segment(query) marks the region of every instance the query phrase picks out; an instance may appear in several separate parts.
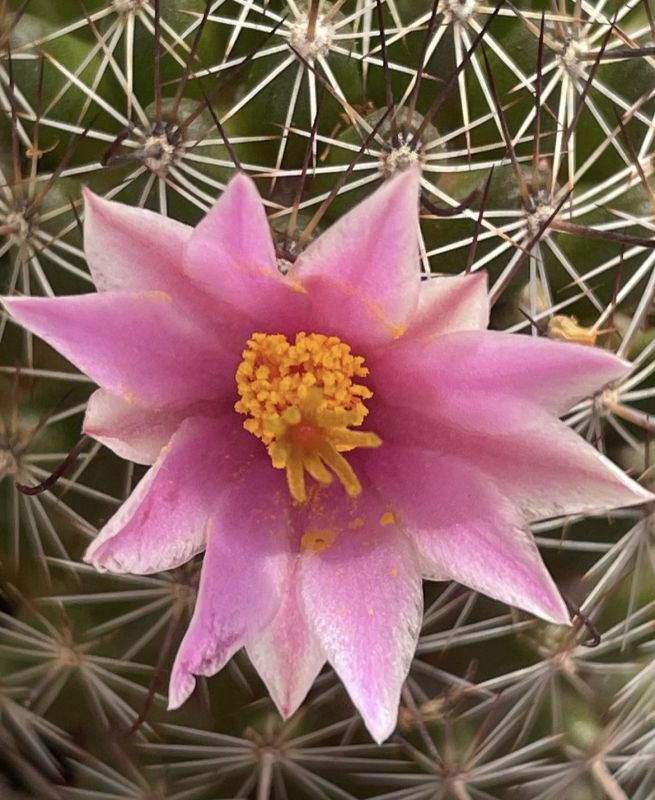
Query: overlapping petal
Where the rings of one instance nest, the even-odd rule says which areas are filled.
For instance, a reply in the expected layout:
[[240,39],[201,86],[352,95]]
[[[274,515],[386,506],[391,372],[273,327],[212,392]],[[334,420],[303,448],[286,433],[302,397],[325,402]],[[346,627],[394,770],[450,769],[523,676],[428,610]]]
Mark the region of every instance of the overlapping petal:
[[401,526],[415,542],[422,558],[425,575],[439,580],[452,579],[510,605],[522,608],[552,622],[567,623],[569,616],[561,597],[543,562],[524,518],[491,481],[470,462],[430,450],[389,444],[371,467],[375,482],[381,494],[387,498]]
[[288,504],[284,476],[261,461],[256,461],[240,473],[237,479],[214,512],[201,574],[199,592],[192,620],[180,646],[172,669],[169,694],[169,708],[178,708],[192,692],[198,675],[210,676],[216,673],[236,651],[269,625],[275,616],[282,600],[282,593],[292,566],[292,556],[289,532]]
[[152,211],[107,200],[86,189],[83,193],[85,202],[84,225],[84,248],[87,261],[96,286],[99,291],[121,291],[134,292],[155,290],[166,291],[172,294],[183,292],[189,283],[182,271],[184,248],[193,231],[191,227]]
[[281,715],[286,719],[296,711],[304,699],[325,662],[325,658],[309,621],[305,616],[299,602],[297,570],[293,570],[282,593],[282,600],[276,615],[269,624],[247,643],[246,649],[249,657],[265,684]]
[[85,254],[97,289],[102,292],[164,292],[172,297],[181,314],[200,322],[213,334],[219,334],[221,341],[233,348],[238,348],[250,330],[244,330],[242,313],[216,296],[208,295],[203,286],[197,286],[183,269],[186,249],[195,228],[148,210],[105,199],[87,189],[83,191],[85,202],[84,227]]
[[612,508],[642,503],[652,499],[652,495],[563,423],[530,403],[510,398],[498,403],[487,396],[457,395],[457,402],[425,409],[388,407],[380,403],[370,417],[371,427],[385,431],[385,447],[367,457],[373,465],[384,460],[391,446],[408,447],[433,452],[436,456],[470,463],[529,520],[568,514],[606,511]]
[[421,282],[418,309],[406,334],[408,340],[420,340],[424,342],[439,335],[464,330],[484,330],[488,327],[490,310],[486,273],[479,272],[470,274],[450,276],[437,276]]
[[301,282],[311,296],[314,329],[343,336],[354,348],[389,341],[404,332],[417,306],[419,294],[418,227],[418,172],[411,170],[391,180],[334,224],[302,253],[290,272],[290,277]]
[[[419,633],[422,614],[422,595],[420,570],[415,546],[400,530],[392,515],[370,486],[354,501],[345,501],[337,487],[323,492],[307,511],[304,545],[299,566],[299,582],[305,617],[311,621],[321,648],[343,682],[373,737],[380,743],[391,734],[395,726],[401,689],[410,667]],[[314,548],[306,542],[327,541],[326,549]]]
[[[232,180],[218,201],[195,229],[187,244],[184,263],[186,272],[193,282],[215,298],[234,307],[249,319],[258,320],[264,314],[270,319],[278,316],[276,332],[289,333],[299,330],[308,319],[309,303],[306,293],[297,282],[286,278],[278,269],[270,229],[260,197],[251,179],[241,174]],[[257,329],[251,326],[246,335]]]
[[598,348],[494,331],[460,331],[443,335],[431,340],[406,337],[375,357],[375,375],[384,387],[385,402],[421,405],[453,404],[460,397],[471,393],[494,398],[499,405],[507,398],[513,397],[526,400],[558,416],[570,409],[574,404],[625,373],[629,367],[626,362],[607,351]]
[[[100,532],[87,551],[84,559],[101,570],[122,573],[147,574],[179,566],[204,549],[208,531],[226,493],[234,482],[234,474],[242,465],[241,459],[252,446],[246,433],[235,428],[230,417],[215,419],[193,417],[184,421],[129,498]],[[239,448],[239,438],[245,439]]]
[[[517,423],[514,429],[492,440],[482,431],[451,439],[448,449],[475,464],[528,519],[536,519],[567,514],[605,512],[614,508],[640,504],[653,499],[653,495],[628,476],[617,466],[563,423],[530,404],[507,401]],[[475,398],[468,397],[468,413],[476,414]]]
[[169,293],[157,291],[135,293],[113,292],[54,298],[17,297],[3,299],[4,305],[16,320],[44,339],[102,387],[130,402],[159,406],[176,405],[203,400],[221,400],[232,387],[234,371],[239,359],[238,353],[226,357],[223,342],[196,319],[183,312]]
[[[138,406],[103,389],[99,389],[89,398],[82,430],[123,458],[143,464],[153,464],[166,444],[186,417],[195,415],[191,409],[170,408],[165,410],[159,410]],[[198,415],[204,416],[208,413],[207,403],[197,409]]]

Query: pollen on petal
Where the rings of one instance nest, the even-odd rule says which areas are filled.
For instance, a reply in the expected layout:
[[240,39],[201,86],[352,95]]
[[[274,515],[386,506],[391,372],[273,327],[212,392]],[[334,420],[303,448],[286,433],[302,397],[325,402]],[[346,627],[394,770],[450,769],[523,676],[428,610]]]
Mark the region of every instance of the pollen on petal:
[[266,444],[274,468],[286,469],[288,487],[292,498],[300,504],[307,501],[306,472],[319,485],[328,485],[336,475],[351,498],[361,494],[361,484],[344,453],[359,447],[378,447],[383,442],[375,433],[350,429],[360,426],[369,412],[364,402],[372,397],[372,392],[366,385],[355,381],[369,375],[363,357],[352,354],[350,346],[337,337],[316,333],[299,332],[292,344],[285,335],[256,332],[250,337],[236,373],[237,390],[240,398],[235,405],[236,412],[248,415],[243,427]]
[[385,526],[395,524],[397,523],[396,517],[393,511],[388,510],[382,514],[379,520],[380,525]]
[[340,532],[336,527],[330,529],[325,529],[309,530],[304,533],[301,539],[301,546],[316,552],[321,552],[329,548],[334,542]]
[[173,303],[173,296],[168,292],[160,290],[147,290],[139,293],[135,295],[135,300],[161,300],[168,303]]

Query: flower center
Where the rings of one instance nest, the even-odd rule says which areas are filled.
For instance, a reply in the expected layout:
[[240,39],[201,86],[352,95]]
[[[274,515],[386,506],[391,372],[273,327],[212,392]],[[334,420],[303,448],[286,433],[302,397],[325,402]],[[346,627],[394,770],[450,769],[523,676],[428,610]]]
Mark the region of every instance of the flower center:
[[375,433],[350,430],[361,425],[368,412],[364,401],[372,397],[372,390],[353,379],[366,377],[368,373],[363,357],[352,354],[350,346],[335,336],[300,332],[291,344],[285,335],[255,332],[249,340],[236,374],[237,389],[240,398],[235,405],[235,410],[248,416],[244,424],[245,429],[256,436],[266,445],[274,467],[286,470],[290,493],[297,502],[306,501],[305,471],[321,484],[328,485],[337,476],[350,496],[357,496],[361,491],[361,485],[353,469],[342,453],[360,447],[378,447],[382,442]]

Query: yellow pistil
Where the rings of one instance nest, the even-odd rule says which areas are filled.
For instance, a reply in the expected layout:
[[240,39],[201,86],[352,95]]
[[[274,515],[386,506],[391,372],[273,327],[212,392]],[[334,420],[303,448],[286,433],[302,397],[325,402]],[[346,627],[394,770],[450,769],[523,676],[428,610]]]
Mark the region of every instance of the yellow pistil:
[[235,405],[235,410],[248,416],[244,424],[245,429],[259,438],[266,445],[274,467],[286,470],[290,493],[297,502],[306,501],[305,471],[320,484],[328,485],[337,476],[350,496],[357,496],[361,491],[361,484],[343,453],[358,447],[378,447],[382,442],[375,433],[350,430],[361,425],[368,412],[364,401],[373,397],[370,389],[354,380],[369,375],[363,358],[352,354],[349,346],[337,337],[314,333],[298,333],[293,344],[283,334],[268,334],[256,332],[249,340],[236,374],[237,389],[240,398]]

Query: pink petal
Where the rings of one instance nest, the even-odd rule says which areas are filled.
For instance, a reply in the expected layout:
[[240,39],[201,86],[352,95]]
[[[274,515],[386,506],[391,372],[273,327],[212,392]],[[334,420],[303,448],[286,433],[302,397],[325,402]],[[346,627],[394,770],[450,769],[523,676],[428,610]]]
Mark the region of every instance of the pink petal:
[[485,272],[477,272],[467,275],[445,276],[436,276],[421,282],[418,308],[406,335],[408,339],[429,339],[441,334],[464,330],[485,330],[489,322],[489,301],[487,287],[487,276]]
[[315,330],[340,335],[354,347],[387,341],[402,334],[417,307],[419,290],[419,262],[417,213],[419,176],[418,171],[410,170],[388,181],[368,198],[335,223],[302,253],[289,273],[291,277],[302,282],[311,295]]
[[406,446],[433,452],[436,456],[458,460],[473,466],[509,500],[527,520],[569,514],[598,512],[650,501],[653,496],[564,424],[539,408],[512,398],[457,394],[448,404],[427,408],[421,414],[413,409],[388,408],[379,403],[367,419],[367,426],[383,437],[383,447],[367,455],[367,461],[374,470],[378,453],[385,457],[388,446]]
[[162,290],[177,295],[181,285],[190,283],[182,271],[182,260],[185,246],[193,231],[191,227],[151,211],[106,200],[85,188],[84,244],[85,254],[98,291],[132,291]]
[[419,550],[427,577],[442,579],[446,576],[487,595],[556,623],[568,623],[569,616],[559,592],[547,571],[525,521],[508,500],[471,464],[424,449],[387,445],[381,447],[378,459],[371,463],[369,476],[382,496],[387,498],[402,527],[411,535]]
[[[241,173],[233,179],[215,205],[195,229],[186,249],[185,270],[195,283],[205,291],[256,319],[265,314],[267,318],[281,318],[285,321],[276,325],[274,332],[286,333],[302,329],[300,318],[305,319],[309,300],[299,283],[286,279],[278,269],[270,229],[262,201],[252,180]],[[248,335],[256,329],[251,324]]]
[[194,232],[192,228],[162,215],[106,200],[86,189],[84,233],[85,252],[98,291],[126,291],[139,292],[151,290],[165,291],[173,297],[181,312],[190,319],[202,320],[204,325],[224,343],[226,348],[240,352],[245,342],[253,331],[252,323],[244,319],[242,314],[221,296],[220,285],[216,289],[219,296],[209,294],[203,286],[197,286],[183,269],[186,248]]
[[395,727],[401,688],[410,668],[420,629],[422,612],[422,593],[419,567],[415,548],[385,513],[387,509],[368,486],[357,500],[347,501],[340,486],[320,494],[306,521],[305,536],[323,535],[336,538],[322,551],[306,547],[302,553],[299,568],[301,594],[306,619],[310,620],[324,653],[343,682],[373,738],[380,742],[387,738]]
[[292,565],[289,543],[289,504],[284,475],[264,460],[256,460],[229,493],[215,517],[203,562],[198,598],[192,620],[178,651],[171,675],[169,695],[169,709],[177,708],[189,697],[195,686],[195,675],[211,676],[221,669],[236,651],[267,627],[275,616],[282,599],[282,592]]
[[579,401],[627,372],[628,364],[607,351],[598,348],[494,331],[464,331],[438,337],[431,341],[404,339],[368,360],[372,380],[379,382],[387,403],[401,403],[423,408],[450,402],[452,398],[474,393],[491,398],[514,397],[529,401],[559,416]]
[[204,549],[207,532],[234,484],[234,474],[253,454],[251,440],[257,444],[253,437],[236,427],[232,415],[217,419],[195,418],[185,420],[130,497],[100,532],[85,554],[85,560],[100,570],[121,573],[147,574],[179,566]]
[[143,464],[153,464],[159,456],[160,452],[180,425],[186,415],[178,409],[160,411],[139,407],[100,388],[89,398],[83,428],[84,432],[102,443],[123,458]]
[[[484,432],[467,434],[462,448],[453,441],[446,448],[467,457],[496,484],[500,491],[514,503],[529,520],[570,514],[606,512],[612,509],[652,501],[655,497],[563,423],[538,409],[515,401],[507,401],[518,423],[515,429],[491,440]],[[467,398],[469,413],[476,413],[473,403],[476,398]]]
[[270,624],[247,644],[247,654],[265,684],[280,713],[285,719],[290,717],[300,706],[325,662],[325,658],[299,604],[297,594],[297,576],[295,572],[290,576],[283,593],[283,598],[277,613]]
[[220,338],[213,336],[191,316],[182,312],[171,296],[163,292],[123,293],[107,293],[51,298],[6,298],[2,300],[10,314],[24,326],[41,337],[105,389],[132,402],[162,406],[198,400],[223,400],[228,406],[232,403],[234,374],[240,357],[238,352],[225,356]]

